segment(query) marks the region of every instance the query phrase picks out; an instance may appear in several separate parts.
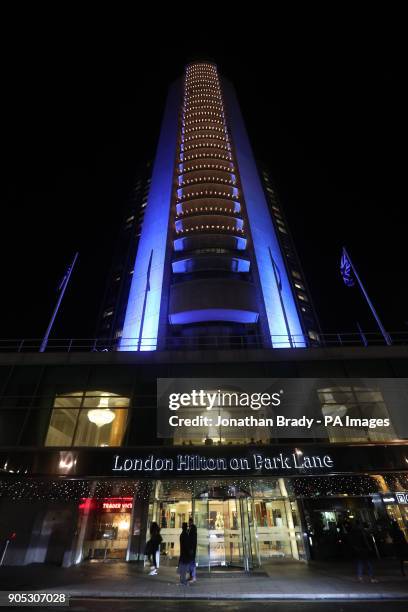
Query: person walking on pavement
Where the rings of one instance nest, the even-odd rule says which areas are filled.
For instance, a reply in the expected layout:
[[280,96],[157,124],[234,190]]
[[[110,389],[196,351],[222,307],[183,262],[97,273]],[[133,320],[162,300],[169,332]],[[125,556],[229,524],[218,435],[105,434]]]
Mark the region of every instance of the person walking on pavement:
[[189,580],[191,583],[196,582],[196,562],[197,540],[197,529],[193,521],[193,517],[189,517],[188,532],[190,551],[191,558],[189,571],[190,575]]
[[371,559],[375,554],[374,546],[371,540],[371,536],[367,529],[366,525],[357,518],[349,534],[349,539],[351,548],[353,555],[357,562],[357,578],[359,582],[363,582],[364,578],[364,570],[366,569],[369,580],[372,584],[378,582],[373,575],[373,567]]
[[403,532],[399,527],[397,521],[392,521],[390,533],[393,543],[395,554],[400,563],[401,575],[406,576],[404,564],[407,559],[408,561],[408,543]]
[[191,556],[190,543],[188,533],[188,526],[185,521],[182,525],[182,531],[180,535],[180,554],[178,566],[178,572],[180,576],[180,585],[184,586],[187,585],[187,579],[186,575],[190,568]]
[[145,554],[146,554],[151,565],[152,566],[149,575],[155,575],[158,573],[157,562],[157,554],[159,550],[162,539],[160,532],[160,528],[157,522],[152,522],[150,526],[150,538],[146,545]]

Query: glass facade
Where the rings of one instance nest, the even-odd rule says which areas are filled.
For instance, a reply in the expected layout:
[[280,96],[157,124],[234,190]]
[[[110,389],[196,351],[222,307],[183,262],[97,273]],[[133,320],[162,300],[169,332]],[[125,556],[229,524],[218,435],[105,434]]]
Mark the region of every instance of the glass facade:
[[[19,531],[19,546],[8,550],[7,565],[52,561],[67,566],[93,559],[143,560],[149,525],[157,520],[163,536],[160,563],[174,565],[178,560],[181,524],[192,517],[198,529],[197,564],[206,570],[219,567],[249,569],[283,561],[296,562],[311,559],[330,559],[343,553],[339,535],[348,523],[358,517],[370,524],[381,557],[393,554],[387,532],[393,519],[408,539],[408,478],[405,470],[406,444],[401,421],[394,410],[394,399],[405,397],[402,377],[382,388],[378,377],[362,385],[354,382],[362,372],[357,359],[345,359],[343,350],[341,358],[313,362],[294,360],[283,362],[242,361],[220,364],[192,360],[188,365],[154,355],[155,363],[122,353],[79,356],[50,356],[57,361],[40,368],[29,363],[29,356],[21,355],[21,366],[14,363],[0,367],[0,474],[0,509],[4,531]],[[240,377],[313,377],[316,383],[310,396],[316,414],[331,414],[382,418],[390,416],[394,426],[387,440],[380,430],[365,428],[357,430],[351,444],[333,428],[323,440],[275,440],[247,427],[238,439],[232,427],[203,431],[185,427],[173,438],[159,437],[156,415],[157,377],[216,377],[221,375]],[[321,455],[326,452],[333,457],[336,471],[324,476],[303,474],[301,470],[289,476],[281,470],[278,475],[252,472],[238,477],[229,467],[229,459],[292,453],[294,448],[306,454]],[[119,453],[122,466],[127,457],[172,457],[176,468],[170,473],[112,472],[112,458]],[[207,470],[185,475],[176,472],[177,456],[225,457],[227,469],[216,477]],[[390,359],[374,361],[372,376],[389,376]],[[408,375],[400,358],[392,363],[400,377]],[[116,499],[128,497],[130,506],[115,507]],[[50,539],[41,541],[45,532]]]
[[104,391],[79,391],[56,396],[54,402],[49,425],[45,441],[45,446],[55,446],[59,447],[72,446],[85,446],[89,447],[106,446],[121,446],[126,428],[129,402],[129,398],[117,396],[116,394]]

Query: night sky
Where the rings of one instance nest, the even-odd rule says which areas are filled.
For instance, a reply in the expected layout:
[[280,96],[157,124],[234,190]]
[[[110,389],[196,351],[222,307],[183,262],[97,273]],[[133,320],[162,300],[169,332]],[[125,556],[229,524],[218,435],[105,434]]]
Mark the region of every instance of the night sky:
[[402,189],[406,135],[403,131],[406,110],[399,64],[398,34],[360,28],[300,37],[296,31],[276,37],[276,24],[260,45],[229,40],[227,35],[214,41],[197,34],[192,41],[176,39],[136,42],[138,28],[110,37],[108,29],[94,38],[84,27],[83,32],[52,30],[14,38],[2,78],[4,108],[2,118],[3,177],[1,183],[2,215],[1,266],[2,288],[0,338],[40,337],[45,329],[57,296],[56,291],[67,264],[77,249],[81,254],[53,333],[54,337],[93,337],[99,307],[125,201],[139,164],[154,155],[168,85],[181,74],[185,63],[193,59],[212,59],[235,86],[256,156],[269,165],[297,247],[321,323],[323,331],[356,331],[356,320],[368,331],[376,328],[355,289],[346,289],[338,272],[341,246],[346,245],[388,330],[408,332],[408,313],[406,307],[406,227],[402,220],[407,188]]

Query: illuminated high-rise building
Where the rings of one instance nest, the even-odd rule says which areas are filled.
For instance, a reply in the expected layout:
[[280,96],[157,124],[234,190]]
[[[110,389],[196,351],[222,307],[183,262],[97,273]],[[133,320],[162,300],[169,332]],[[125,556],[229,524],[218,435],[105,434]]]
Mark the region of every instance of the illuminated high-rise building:
[[298,268],[288,254],[290,238],[282,216],[278,210],[273,211],[264,177],[258,169],[233,87],[219,74],[216,64],[198,61],[186,67],[184,77],[172,85],[169,92],[153,169],[151,182],[126,310],[120,344],[120,350],[150,350],[193,345],[198,342],[211,345],[213,340],[222,344],[284,348],[299,347],[318,341],[317,325],[310,306],[311,301]]

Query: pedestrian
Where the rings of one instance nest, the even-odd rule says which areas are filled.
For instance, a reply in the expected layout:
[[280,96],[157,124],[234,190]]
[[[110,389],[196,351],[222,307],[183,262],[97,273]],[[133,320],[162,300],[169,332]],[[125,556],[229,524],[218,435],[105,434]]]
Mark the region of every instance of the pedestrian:
[[151,566],[151,571],[150,569],[149,575],[155,575],[158,573],[157,569],[157,554],[159,550],[162,539],[160,532],[160,528],[157,522],[152,522],[150,526],[150,538],[146,545],[145,552],[147,556]]
[[182,531],[180,535],[180,554],[178,566],[178,572],[180,576],[180,585],[187,586],[187,580],[186,575],[190,568],[191,556],[190,544],[188,532],[188,526],[186,522],[182,522]]
[[189,580],[191,583],[196,582],[196,561],[197,539],[197,529],[193,521],[192,517],[189,518],[188,531],[190,554],[191,558],[189,571],[190,575]]
[[373,583],[379,582],[373,577],[373,567],[371,559],[374,553],[374,547],[370,533],[368,532],[367,525],[357,519],[354,524],[349,534],[349,539],[350,545],[353,555],[357,562],[357,578],[359,582],[363,582],[364,578],[364,571],[366,570],[370,582]]
[[408,558],[408,543],[403,532],[399,527],[397,521],[392,521],[390,532],[391,537],[393,541],[394,551],[396,556],[400,563],[401,575],[406,576],[404,565],[404,563]]

